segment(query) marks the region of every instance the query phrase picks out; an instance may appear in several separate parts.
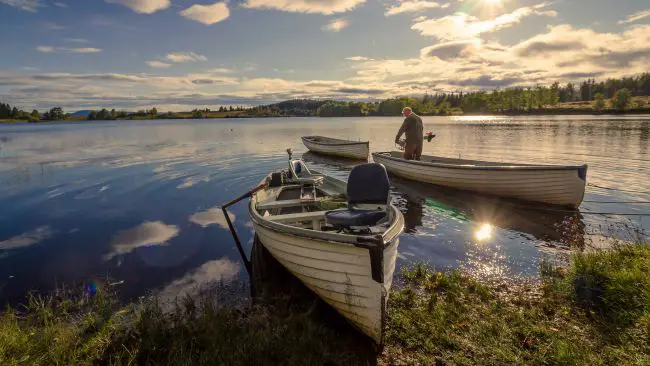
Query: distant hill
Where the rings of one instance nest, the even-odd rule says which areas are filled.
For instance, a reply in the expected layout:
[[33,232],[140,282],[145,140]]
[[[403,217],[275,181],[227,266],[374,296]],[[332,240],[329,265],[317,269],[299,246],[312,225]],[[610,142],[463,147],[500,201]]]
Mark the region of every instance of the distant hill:
[[88,115],[93,111],[91,110],[80,110],[73,113],[70,113],[69,116],[76,117],[88,117]]

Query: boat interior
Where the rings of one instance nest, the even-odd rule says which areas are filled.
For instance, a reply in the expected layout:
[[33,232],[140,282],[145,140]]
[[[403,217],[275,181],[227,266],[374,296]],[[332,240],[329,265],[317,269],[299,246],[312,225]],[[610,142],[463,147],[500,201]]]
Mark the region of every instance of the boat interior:
[[268,188],[257,193],[255,197],[255,210],[265,220],[304,229],[362,235],[378,234],[386,231],[390,224],[393,216],[389,203],[389,183],[386,171],[382,165],[374,163],[359,165],[351,171],[348,183],[310,170],[302,160],[290,160],[289,171],[271,173],[267,178]]
[[339,139],[321,136],[305,136],[304,138],[308,140],[316,143],[325,144],[338,144],[347,143],[351,144],[358,143],[367,143],[364,141],[356,141]]

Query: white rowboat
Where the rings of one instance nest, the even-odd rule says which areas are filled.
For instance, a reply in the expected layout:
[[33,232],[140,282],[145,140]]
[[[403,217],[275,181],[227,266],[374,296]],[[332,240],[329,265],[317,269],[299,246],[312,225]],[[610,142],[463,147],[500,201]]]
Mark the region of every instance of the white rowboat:
[[311,151],[322,154],[331,155],[355,159],[362,159],[367,160],[369,155],[369,142],[353,141],[344,140],[321,136],[303,136],[302,140],[305,146]]
[[402,159],[402,152],[373,152],[373,160],[384,165],[390,173],[409,179],[462,190],[473,191],[492,195],[577,208],[583,200],[586,185],[587,165],[573,166],[517,164],[502,163],[446,158],[423,155],[419,161]]
[[[249,211],[255,231],[260,241],[273,257],[321,298],[333,307],[354,325],[378,343],[382,343],[388,293],[392,283],[400,235],[404,228],[404,218],[398,209],[388,203],[388,178],[385,169],[380,164],[366,164],[356,167],[350,175],[350,187],[346,182],[308,170],[303,161],[295,160],[290,162],[291,170],[282,179],[282,173],[272,173],[263,182],[269,183],[268,187],[258,191],[252,196],[249,206]],[[373,169],[380,167],[385,177],[385,197],[381,197],[381,204],[360,200],[353,203],[352,198],[368,191],[364,183],[356,188],[352,187],[355,170],[364,170],[364,166]],[[356,176],[356,181],[365,176],[375,181],[380,180],[367,169]],[[345,207],[338,210],[327,211],[323,205]],[[352,220],[347,226],[345,220]]]

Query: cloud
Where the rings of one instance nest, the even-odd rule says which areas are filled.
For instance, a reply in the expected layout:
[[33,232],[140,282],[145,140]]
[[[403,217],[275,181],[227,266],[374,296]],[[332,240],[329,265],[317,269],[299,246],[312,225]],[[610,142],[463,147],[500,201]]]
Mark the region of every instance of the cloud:
[[147,61],[146,63],[149,67],[154,68],[158,68],[162,69],[171,67],[173,65],[159,61],[153,60],[151,61]]
[[36,50],[43,53],[52,53],[56,52],[63,53],[95,53],[102,52],[102,49],[89,47],[79,48],[58,47],[46,46],[37,46]]
[[518,8],[513,12],[501,15],[493,19],[482,21],[475,17],[462,12],[436,19],[429,19],[416,22],[411,28],[426,36],[434,36],[439,39],[446,40],[472,39],[484,33],[493,32],[516,25],[524,18],[532,15],[547,16],[556,16],[556,12],[540,10],[550,5],[548,3],[543,3],[535,6]]
[[459,58],[476,47],[480,46],[480,41],[476,39],[472,40],[468,40],[447,42],[424,48],[420,52],[423,57],[437,57],[444,60]]
[[385,16],[390,16],[399,14],[404,13],[413,12],[417,12],[428,9],[436,8],[441,7],[439,3],[431,1],[415,0],[408,0],[400,2],[398,5],[394,5],[386,10]]
[[51,30],[63,30],[68,28],[67,26],[63,26],[53,22],[44,22],[43,25],[46,29]]
[[351,56],[353,57],[349,57],[345,58],[345,60],[354,61],[366,61],[373,60],[373,59],[362,56]]
[[86,39],[82,38],[65,38],[62,40],[66,42],[77,43],[89,43],[90,41]]
[[[222,210],[218,207],[214,207],[204,211],[195,213],[189,217],[189,221],[202,227],[207,227],[211,225],[215,225],[224,228],[228,228],[226,220]],[[235,215],[229,212],[231,222],[235,222]]]
[[208,72],[213,73],[232,73],[236,70],[230,68],[222,67],[218,67],[216,68],[215,68],[208,70]]
[[54,47],[50,46],[40,46],[36,47],[37,52],[48,53],[54,52]]
[[631,15],[630,15],[624,20],[619,21],[618,24],[625,24],[632,23],[645,18],[650,17],[650,9],[646,9],[635,13]]
[[165,59],[174,63],[182,63],[198,61],[207,61],[207,58],[205,56],[196,54],[192,52],[186,53],[188,52],[175,52],[166,54]]
[[188,19],[194,20],[203,24],[210,25],[225,20],[230,16],[230,12],[226,3],[220,2],[212,5],[202,5],[196,4],[180,12],[180,15]]
[[54,6],[61,8],[68,8],[68,5],[64,3],[60,2],[54,2]]
[[558,40],[554,42],[543,41],[530,41],[523,44],[518,47],[517,52],[520,56],[527,57],[555,53],[563,51],[572,51],[584,49],[586,45],[579,40],[566,41]]
[[171,0],[104,0],[108,3],[120,4],[129,8],[134,11],[138,13],[147,14],[151,14],[156,12],[160,10],[163,10],[171,6]]
[[3,241],[0,241],[0,250],[9,250],[13,249],[24,248],[36,244],[40,242],[48,239],[53,236],[54,232],[50,226],[42,226],[35,229],[13,237]]
[[230,260],[225,257],[220,259],[209,261],[203,264],[198,268],[180,279],[175,280],[163,288],[158,295],[160,298],[169,299],[181,298],[185,296],[197,296],[201,290],[204,290],[204,286],[221,281],[229,281],[236,277],[240,271],[241,267],[239,263]]
[[247,0],[242,6],[246,8],[267,9],[271,9],[289,12],[310,13],[319,13],[327,15],[348,11],[364,3],[367,0]]
[[322,27],[323,30],[333,32],[338,32],[345,28],[349,25],[349,21],[347,19],[343,18],[337,18],[339,19],[334,19],[331,21],[326,25]]
[[15,7],[25,11],[36,12],[38,7],[42,6],[41,0],[0,0],[0,3]]
[[145,222],[131,229],[120,232],[111,241],[112,252],[106,255],[104,259],[108,260],[116,256],[129,253],[141,247],[148,247],[158,245],[166,245],[167,241],[177,236],[179,232],[178,227],[173,225],[167,225],[160,221],[153,222]]

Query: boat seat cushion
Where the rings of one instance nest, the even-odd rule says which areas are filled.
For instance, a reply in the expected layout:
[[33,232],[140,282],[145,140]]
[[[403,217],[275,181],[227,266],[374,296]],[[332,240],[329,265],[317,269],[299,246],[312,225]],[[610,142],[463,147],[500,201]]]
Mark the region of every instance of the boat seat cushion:
[[349,176],[347,188],[348,202],[351,204],[380,204],[384,205],[388,203],[389,197],[390,185],[386,169],[382,164],[376,163],[368,163],[355,166]]
[[372,226],[377,224],[380,220],[386,216],[387,212],[384,210],[372,210],[350,209],[342,209],[326,212],[326,218],[327,222],[336,227],[367,226]]

